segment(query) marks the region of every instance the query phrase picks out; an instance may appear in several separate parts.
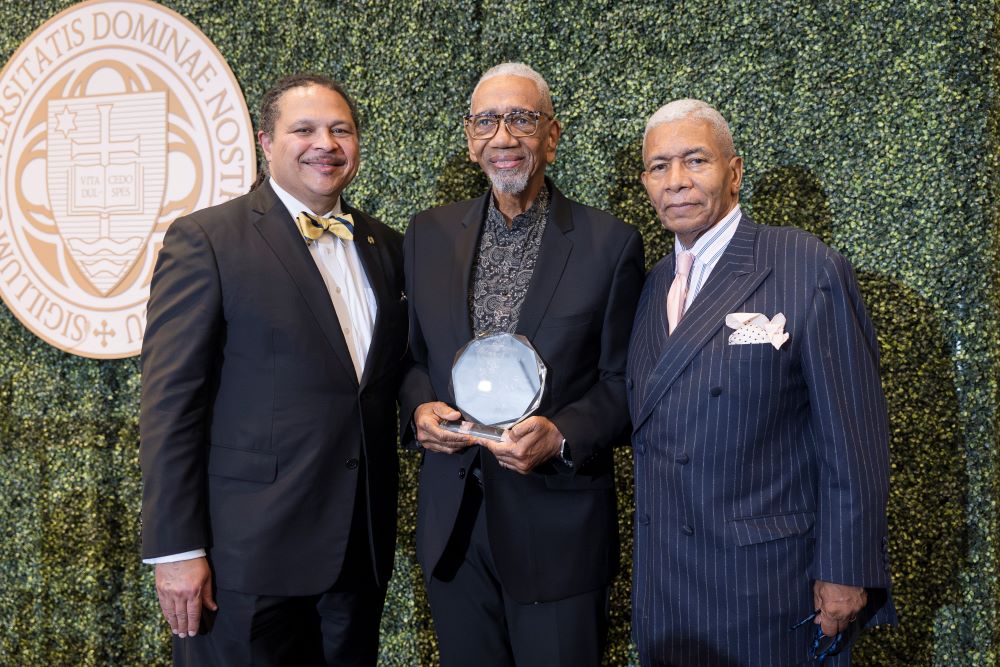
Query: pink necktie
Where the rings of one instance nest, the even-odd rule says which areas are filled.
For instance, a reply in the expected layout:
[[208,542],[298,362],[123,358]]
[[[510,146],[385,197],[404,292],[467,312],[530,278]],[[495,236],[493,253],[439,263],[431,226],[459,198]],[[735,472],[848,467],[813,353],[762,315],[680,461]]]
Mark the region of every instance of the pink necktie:
[[694,255],[690,252],[681,252],[676,259],[675,277],[669,290],[667,300],[668,333],[672,333],[683,316],[687,297],[688,275],[694,260]]

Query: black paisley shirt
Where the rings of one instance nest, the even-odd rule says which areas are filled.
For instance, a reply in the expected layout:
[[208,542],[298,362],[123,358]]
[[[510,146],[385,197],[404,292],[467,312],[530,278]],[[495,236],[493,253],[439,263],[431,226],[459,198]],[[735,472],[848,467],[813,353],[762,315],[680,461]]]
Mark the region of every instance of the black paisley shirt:
[[478,252],[474,262],[469,293],[469,307],[474,335],[503,332],[514,333],[522,306],[540,250],[541,240],[548,214],[550,196],[547,187],[543,187],[530,209],[514,218],[509,229],[492,196],[480,238]]

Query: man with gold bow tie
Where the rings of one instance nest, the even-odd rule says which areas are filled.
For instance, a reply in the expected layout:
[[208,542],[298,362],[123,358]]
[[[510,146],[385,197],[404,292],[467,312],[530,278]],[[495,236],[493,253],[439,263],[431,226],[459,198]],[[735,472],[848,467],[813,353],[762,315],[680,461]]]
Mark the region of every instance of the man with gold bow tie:
[[402,302],[401,235],[343,201],[341,194],[357,173],[360,159],[355,105],[337,82],[322,76],[300,75],[279,80],[262,98],[258,137],[268,164],[251,193],[179,219],[168,229],[153,278],[142,354],[141,463],[143,474],[143,558],[156,566],[157,595],[173,634],[174,664],[371,665],[376,663],[379,623],[394,552],[398,472],[395,421],[400,362],[406,350],[406,311]]

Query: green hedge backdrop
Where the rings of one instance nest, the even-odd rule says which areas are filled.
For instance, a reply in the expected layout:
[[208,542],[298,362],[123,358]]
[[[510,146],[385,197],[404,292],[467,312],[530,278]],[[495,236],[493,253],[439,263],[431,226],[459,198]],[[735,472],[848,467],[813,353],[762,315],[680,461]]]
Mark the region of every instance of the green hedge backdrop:
[[[364,165],[348,196],[353,202],[402,230],[413,211],[481,193],[485,183],[466,158],[460,120],[478,73],[503,59],[525,60],[547,76],[565,132],[552,176],[567,195],[613,212],[643,230],[651,265],[673,242],[659,228],[638,181],[644,119],[663,102],[686,95],[713,102],[729,119],[747,168],[743,204],[760,223],[798,225],[814,232],[853,261],[879,334],[891,423],[890,550],[901,626],[866,635],[855,652],[858,665],[996,665],[1000,656],[998,394],[1000,371],[997,185],[997,3],[966,0],[815,2],[776,0],[459,1],[179,0],[165,3],[201,28],[229,61],[253,110],[272,79],[299,70],[321,71],[344,80],[362,107]],[[151,570],[138,559],[139,472],[137,462],[138,360],[94,361],[67,355],[36,339],[4,306],[0,311],[0,665],[155,665],[169,661],[168,632],[158,613]],[[383,623],[382,665],[435,665],[434,639],[413,554],[416,466],[404,455],[397,566]],[[623,571],[615,593],[610,665],[630,665],[628,584],[632,518],[630,451],[619,452]],[[70,1],[0,2],[0,61],[6,61],[23,40]]]

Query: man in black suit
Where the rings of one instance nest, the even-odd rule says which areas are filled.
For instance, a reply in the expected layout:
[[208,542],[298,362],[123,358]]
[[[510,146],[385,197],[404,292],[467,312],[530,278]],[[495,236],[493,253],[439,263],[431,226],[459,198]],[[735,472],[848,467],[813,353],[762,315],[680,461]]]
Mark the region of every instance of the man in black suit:
[[[627,339],[643,276],[642,242],[636,230],[609,215],[566,199],[544,175],[546,165],[554,160],[560,131],[545,80],[526,65],[509,62],[485,72],[473,93],[466,128],[470,159],[480,165],[493,185],[482,197],[423,212],[412,219],[404,243],[413,364],[400,390],[404,443],[415,439],[423,448],[418,510],[417,549],[425,577],[443,665],[599,665],[607,626],[608,586],[618,568],[617,518],[611,446],[623,442],[628,422],[624,381]],[[502,442],[481,441],[439,428],[439,421],[460,419],[448,381],[455,353],[475,335],[501,332],[521,334],[529,339],[548,368],[547,385],[536,414],[511,427]]]
[[175,664],[372,665],[376,662],[379,623],[394,552],[397,487],[395,404],[406,326],[402,294],[401,235],[340,199],[359,167],[358,124],[354,104],[338,83],[325,77],[308,75],[284,78],[263,96],[258,136],[271,174],[246,196],[178,219],[168,229],[153,278],[142,357],[141,439],[140,458],[143,474],[143,558],[154,563],[160,604],[173,632]]

